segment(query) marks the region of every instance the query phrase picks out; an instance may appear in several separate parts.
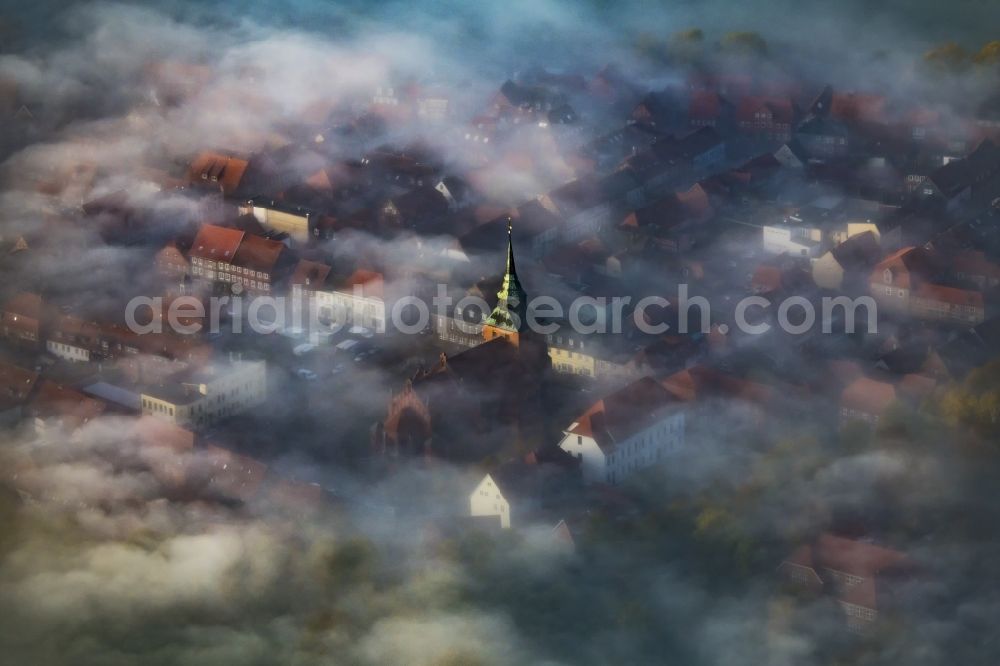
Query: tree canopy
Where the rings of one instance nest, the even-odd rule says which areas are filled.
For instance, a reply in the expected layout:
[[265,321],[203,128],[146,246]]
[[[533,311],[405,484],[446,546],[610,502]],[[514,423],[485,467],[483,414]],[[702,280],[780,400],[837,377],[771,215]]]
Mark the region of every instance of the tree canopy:
[[765,55],[768,51],[768,46],[767,42],[759,33],[750,31],[734,31],[726,34],[721,41],[720,45],[724,51],[742,54],[759,55]]

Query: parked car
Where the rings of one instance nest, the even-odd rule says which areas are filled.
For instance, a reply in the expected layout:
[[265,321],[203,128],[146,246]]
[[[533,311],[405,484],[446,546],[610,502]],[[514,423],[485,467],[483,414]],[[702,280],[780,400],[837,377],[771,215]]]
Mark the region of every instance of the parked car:
[[302,379],[309,381],[314,381],[319,378],[317,374],[313,371],[306,368],[300,368],[295,371],[296,376]]

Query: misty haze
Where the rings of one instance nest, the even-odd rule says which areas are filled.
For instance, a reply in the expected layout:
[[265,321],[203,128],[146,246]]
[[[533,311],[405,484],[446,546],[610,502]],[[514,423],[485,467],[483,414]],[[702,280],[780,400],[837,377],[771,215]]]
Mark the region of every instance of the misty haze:
[[1000,377],[1000,7],[995,0],[524,1],[262,0],[249,2],[6,0],[0,21],[0,666],[488,666],[555,665],[994,666],[1000,659]]

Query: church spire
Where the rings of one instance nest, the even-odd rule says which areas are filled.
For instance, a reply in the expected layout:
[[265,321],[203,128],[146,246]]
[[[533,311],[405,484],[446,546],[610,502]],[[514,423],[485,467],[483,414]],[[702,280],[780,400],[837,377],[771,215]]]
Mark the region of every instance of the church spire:
[[516,272],[512,238],[512,221],[508,217],[508,240],[506,269],[500,289],[497,293],[497,304],[485,323],[490,326],[512,332],[523,331],[526,326],[527,296],[522,287]]
[[506,268],[506,274],[509,275],[513,274],[516,279],[516,273],[512,240],[512,219],[508,216],[508,223],[507,227],[508,235],[507,261]]

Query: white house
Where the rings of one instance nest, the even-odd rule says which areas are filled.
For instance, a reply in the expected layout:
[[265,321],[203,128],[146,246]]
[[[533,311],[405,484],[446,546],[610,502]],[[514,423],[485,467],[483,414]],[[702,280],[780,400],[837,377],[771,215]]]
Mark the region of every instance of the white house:
[[561,456],[558,462],[535,459],[531,462],[519,459],[511,460],[491,470],[484,477],[469,496],[470,517],[498,518],[501,528],[525,527],[531,524],[547,524],[556,515],[562,515],[567,498],[576,497],[577,475],[569,472],[575,467],[570,461]]
[[470,495],[470,515],[474,517],[493,516],[499,517],[502,528],[509,528],[511,524],[511,510],[510,501],[503,494],[499,486],[491,474],[487,474]]
[[650,377],[644,377],[595,403],[565,430],[560,448],[580,460],[584,482],[618,484],[634,472],[676,456],[683,448],[685,439],[685,416],[681,404],[663,387]]

